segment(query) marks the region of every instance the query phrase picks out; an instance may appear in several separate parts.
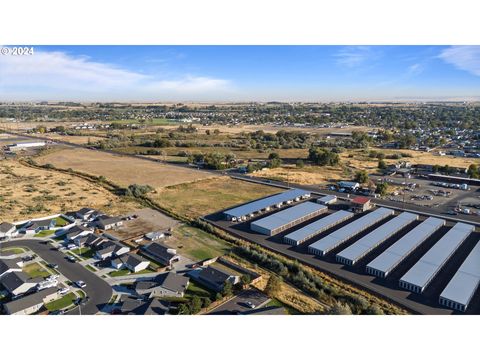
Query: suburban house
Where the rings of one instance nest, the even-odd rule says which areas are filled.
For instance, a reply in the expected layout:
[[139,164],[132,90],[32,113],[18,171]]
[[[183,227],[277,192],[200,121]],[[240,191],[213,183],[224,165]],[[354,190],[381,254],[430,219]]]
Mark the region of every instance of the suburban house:
[[90,234],[93,234],[93,229],[90,229],[83,226],[75,225],[67,230],[65,234],[66,236],[66,240],[70,242],[74,242],[78,239],[84,237],[85,237]]
[[4,222],[0,224],[0,240],[2,239],[6,239],[16,235],[17,233],[16,226],[10,223]]
[[111,217],[106,215],[102,215],[97,218],[96,222],[95,222],[97,227],[104,230],[109,230],[119,226],[123,225],[123,220],[119,217]]
[[96,251],[95,257],[101,260],[104,260],[115,256],[119,256],[127,253],[130,251],[130,247],[120,244],[122,243],[111,241],[112,240],[107,240],[99,244]]
[[141,249],[142,253],[160,263],[166,266],[172,266],[173,263],[179,261],[180,257],[176,254],[176,250],[167,247],[154,242],[148,244]]
[[150,265],[150,261],[147,260],[136,254],[125,254],[117,258],[112,260],[111,263],[114,268],[119,269],[125,268],[135,273],[141,271],[145,269]]
[[5,275],[10,273],[13,272],[21,272],[22,268],[23,262],[18,260],[19,259],[0,259],[0,279]]
[[80,219],[85,221],[89,220],[96,211],[94,209],[88,208],[82,208],[74,214],[77,219]]
[[44,279],[30,279],[25,273],[21,272],[14,271],[6,274],[0,279],[0,283],[11,295],[15,296],[23,294],[36,287],[39,281]]
[[41,309],[43,305],[54,300],[58,299],[59,295],[58,292],[58,288],[54,287],[39,291],[9,302],[3,305],[5,312],[9,315],[27,315],[35,313]]
[[94,234],[88,234],[87,236],[77,239],[77,242],[82,245],[88,246],[92,248],[94,248],[98,246],[103,242],[108,240],[102,237],[98,236]]
[[240,281],[240,277],[236,275],[231,274],[224,270],[213,266],[208,266],[199,272],[198,275],[197,280],[204,285],[209,288],[217,292],[222,291],[224,286],[227,281],[232,283],[233,285],[236,284]]
[[37,233],[43,230],[50,230],[54,228],[55,226],[55,220],[53,219],[44,219],[46,220],[41,220],[29,221],[23,225],[21,229],[20,228],[20,232],[24,233],[27,235],[32,235]]
[[145,233],[145,238],[151,241],[155,241],[165,237],[165,236],[164,232],[158,231],[154,231],[156,232],[150,232],[146,234]]
[[122,314],[131,315],[164,315],[168,313],[169,309],[168,303],[154,298],[150,299],[146,301],[133,297],[126,297],[122,299],[121,306],[120,310]]
[[159,275],[151,280],[139,281],[134,284],[136,293],[144,296],[149,295],[150,298],[155,297],[183,297],[190,281],[187,277],[171,272],[167,272]]
[[361,213],[368,210],[372,208],[373,206],[370,199],[368,197],[358,196],[351,200],[350,207],[351,207],[351,211],[357,213]]

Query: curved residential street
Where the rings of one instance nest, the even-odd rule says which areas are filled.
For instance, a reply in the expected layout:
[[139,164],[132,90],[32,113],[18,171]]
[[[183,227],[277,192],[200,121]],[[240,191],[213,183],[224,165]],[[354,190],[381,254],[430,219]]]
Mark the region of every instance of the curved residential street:
[[[4,244],[13,244],[28,248],[34,252],[48,263],[53,263],[58,264],[58,271],[73,282],[75,281],[82,280],[86,283],[86,287],[82,289],[90,299],[81,307],[81,315],[92,315],[101,311],[104,306],[108,304],[113,292],[111,286],[102,279],[78,263],[72,263],[65,259],[65,254],[55,249],[51,243],[45,244],[43,242],[49,239],[41,238],[28,238],[24,239],[12,240]],[[67,314],[76,315],[80,313],[79,309],[77,307]]]

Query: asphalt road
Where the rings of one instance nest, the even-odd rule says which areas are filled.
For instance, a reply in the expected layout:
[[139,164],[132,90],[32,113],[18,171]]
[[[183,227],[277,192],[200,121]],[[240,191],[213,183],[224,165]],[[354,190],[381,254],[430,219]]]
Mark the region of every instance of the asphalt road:
[[270,298],[258,290],[254,289],[251,289],[243,291],[233,298],[219,306],[209,313],[209,315],[226,315],[237,314],[243,312],[253,310],[245,304],[249,301],[257,308],[264,304],[270,300]]
[[[45,240],[39,239],[22,239],[12,241],[12,243],[21,243],[21,245],[30,249],[41,257],[48,263],[53,263],[58,264],[58,271],[60,272],[71,281],[83,280],[87,286],[81,290],[86,292],[89,299],[82,307],[81,311],[82,315],[91,315],[95,314],[102,309],[104,305],[108,304],[113,292],[110,285],[92,272],[77,263],[72,263],[65,259],[65,254],[56,250],[52,250],[52,244],[41,244]],[[78,307],[67,313],[70,315],[78,315],[79,311]]]

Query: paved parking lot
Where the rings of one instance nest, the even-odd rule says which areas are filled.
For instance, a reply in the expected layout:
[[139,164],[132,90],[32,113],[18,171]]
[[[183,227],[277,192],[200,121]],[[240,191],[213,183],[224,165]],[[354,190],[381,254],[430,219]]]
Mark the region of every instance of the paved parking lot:
[[236,314],[252,310],[252,308],[247,305],[247,302],[251,302],[256,308],[260,308],[270,301],[270,299],[268,296],[256,289],[249,289],[244,291],[243,291],[235,297],[216,308],[209,313],[211,315],[229,315]]

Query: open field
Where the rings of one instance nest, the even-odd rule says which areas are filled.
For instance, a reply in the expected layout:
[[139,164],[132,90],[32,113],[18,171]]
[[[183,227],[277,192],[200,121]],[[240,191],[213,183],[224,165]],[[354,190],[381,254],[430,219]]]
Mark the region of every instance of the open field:
[[192,219],[226,208],[279,192],[281,190],[271,187],[247,182],[224,177],[221,178],[208,179],[195,182],[167,187],[150,196],[153,200],[163,207],[168,209],[173,212]]
[[347,175],[341,167],[329,167],[307,166],[303,168],[289,167],[283,167],[271,169],[266,169],[254,172],[251,176],[266,178],[273,180],[277,180],[297,184],[311,185],[320,184],[327,182],[341,180]]
[[172,236],[163,241],[168,246],[177,249],[179,253],[191,258],[198,260],[203,260],[219,256],[225,254],[230,248],[229,244],[202,230],[186,225],[182,225],[174,229]]
[[138,204],[116,196],[99,186],[77,177],[52,171],[27,167],[13,160],[0,162],[0,221],[14,221],[50,215],[56,213],[74,210],[84,207],[92,207],[111,214],[120,215],[138,208]]
[[156,163],[154,162],[122,156],[86,149],[76,149],[70,148],[48,154],[37,158],[37,161],[41,164],[51,163],[56,167],[66,169],[71,168],[78,171],[98,176],[103,176],[117,184],[125,187],[131,184],[147,184],[157,188],[213,177],[211,173],[185,168]]
[[43,136],[47,137],[55,141],[56,140],[64,141],[69,142],[75,144],[87,144],[90,142],[92,143],[98,141],[105,139],[104,138],[96,136],[93,133],[92,136],[81,136],[73,135],[69,136],[65,135],[61,135],[54,133],[47,133],[42,135]]

